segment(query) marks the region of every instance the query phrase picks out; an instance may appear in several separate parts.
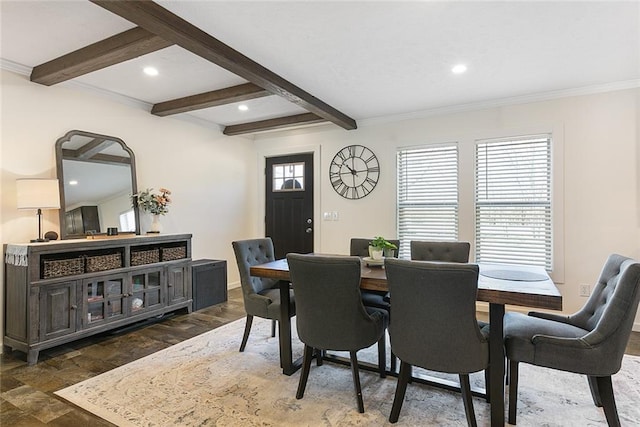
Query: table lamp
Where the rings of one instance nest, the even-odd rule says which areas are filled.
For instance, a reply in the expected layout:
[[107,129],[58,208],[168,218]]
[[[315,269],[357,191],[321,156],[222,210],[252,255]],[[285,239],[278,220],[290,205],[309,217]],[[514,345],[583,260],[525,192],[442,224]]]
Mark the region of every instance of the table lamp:
[[59,183],[57,179],[19,179],[16,181],[17,199],[17,207],[19,210],[28,209],[37,209],[38,223],[38,238],[30,240],[32,242],[45,242],[49,240],[42,237],[42,209],[60,209]]

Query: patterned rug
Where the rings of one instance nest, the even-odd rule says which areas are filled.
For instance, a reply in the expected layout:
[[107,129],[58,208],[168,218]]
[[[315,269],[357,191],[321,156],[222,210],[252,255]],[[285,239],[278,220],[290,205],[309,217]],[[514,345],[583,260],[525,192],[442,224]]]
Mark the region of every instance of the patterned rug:
[[[57,392],[59,396],[119,426],[387,426],[396,385],[396,378],[381,379],[373,372],[360,371],[365,407],[364,415],[357,412],[351,374],[348,367],[325,362],[320,368],[313,363],[303,400],[294,399],[300,372],[289,377],[282,374],[279,366],[277,338],[270,338],[270,322],[256,317],[245,353],[239,353],[238,349],[244,326],[244,320],[237,321]],[[603,411],[593,405],[585,377],[521,364],[518,410],[518,426],[607,426]],[[463,403],[459,394],[415,383],[408,387],[398,426],[466,426]],[[640,357],[625,356],[622,370],[612,378],[622,425],[640,425]],[[478,425],[489,426],[489,406],[483,399],[473,398]],[[360,360],[376,361],[376,346],[358,353]],[[483,375],[474,375],[472,381],[483,387]],[[294,338],[294,348],[299,356],[303,346]]]

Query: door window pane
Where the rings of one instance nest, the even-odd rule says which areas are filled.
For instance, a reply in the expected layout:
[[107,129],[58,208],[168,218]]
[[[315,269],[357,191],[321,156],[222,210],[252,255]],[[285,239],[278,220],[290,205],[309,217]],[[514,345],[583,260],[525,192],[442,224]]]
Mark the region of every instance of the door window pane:
[[287,164],[281,164],[273,165],[273,178],[272,191],[276,192],[285,191],[304,191],[304,163],[289,163]]

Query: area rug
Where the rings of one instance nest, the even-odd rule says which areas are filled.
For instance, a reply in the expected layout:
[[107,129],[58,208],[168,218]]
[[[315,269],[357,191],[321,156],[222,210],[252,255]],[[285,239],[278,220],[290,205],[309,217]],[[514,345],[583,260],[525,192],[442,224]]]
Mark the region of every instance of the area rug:
[[[280,373],[277,338],[270,338],[270,322],[256,317],[245,353],[239,353],[238,349],[244,326],[244,319],[234,322],[57,392],[59,396],[86,410],[119,426],[387,426],[397,380],[391,377],[383,379],[373,372],[360,371],[366,413],[357,413],[351,374],[348,367],[330,363],[312,367],[304,398],[296,401],[295,395],[300,373],[288,377]],[[603,411],[593,405],[586,379],[582,376],[521,364],[518,410],[518,426],[607,426]],[[413,383],[408,388],[397,426],[466,426],[463,401],[458,393]],[[640,357],[625,356],[621,371],[612,378],[622,425],[640,425]],[[483,399],[473,398],[478,425],[489,426],[490,407]],[[376,346],[358,353],[359,359],[376,362]],[[301,355],[302,344],[294,337],[295,356]],[[482,385],[482,375],[475,375],[471,381]]]

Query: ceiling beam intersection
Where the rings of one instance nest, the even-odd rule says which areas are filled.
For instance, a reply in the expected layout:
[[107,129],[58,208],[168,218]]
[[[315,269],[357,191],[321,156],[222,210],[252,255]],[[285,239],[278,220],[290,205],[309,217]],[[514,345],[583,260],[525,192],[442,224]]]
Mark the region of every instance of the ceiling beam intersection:
[[225,44],[176,15],[152,1],[123,0],[119,1],[101,0],[89,0],[94,3],[179,46],[265,89],[274,94],[281,96],[307,110],[348,130],[358,128],[355,120],[327,104]]
[[136,27],[87,46],[42,64],[35,66],[32,71],[30,78],[33,82],[49,86],[95,71],[171,46],[174,44],[140,27]]

